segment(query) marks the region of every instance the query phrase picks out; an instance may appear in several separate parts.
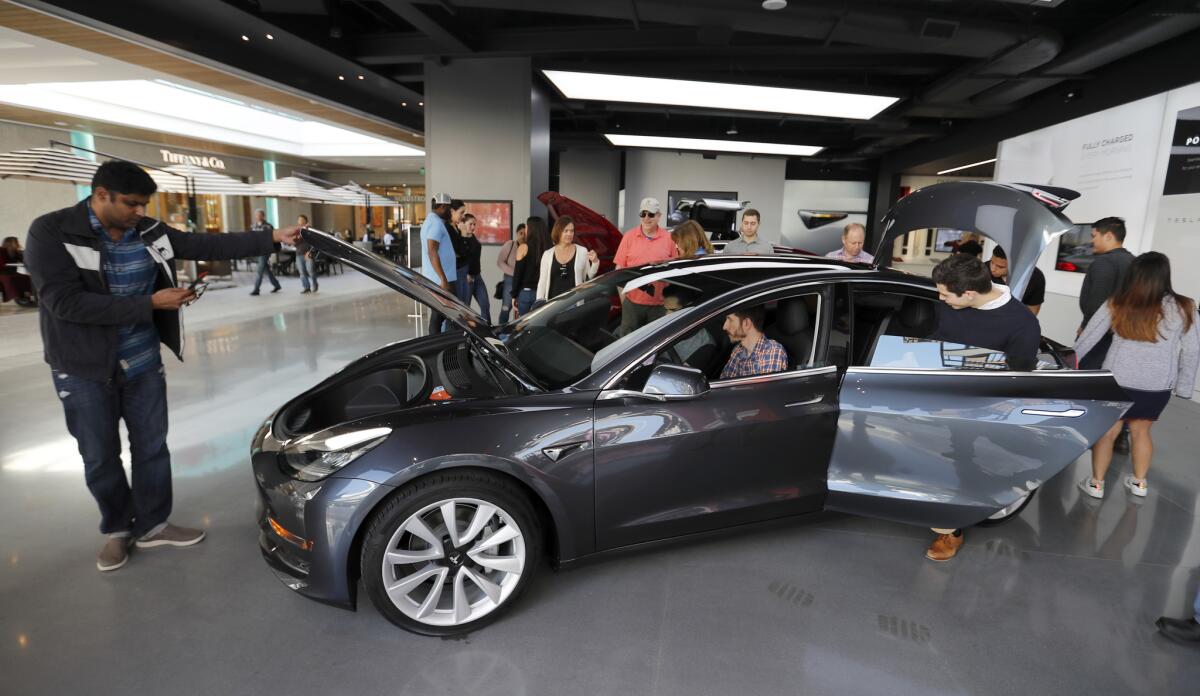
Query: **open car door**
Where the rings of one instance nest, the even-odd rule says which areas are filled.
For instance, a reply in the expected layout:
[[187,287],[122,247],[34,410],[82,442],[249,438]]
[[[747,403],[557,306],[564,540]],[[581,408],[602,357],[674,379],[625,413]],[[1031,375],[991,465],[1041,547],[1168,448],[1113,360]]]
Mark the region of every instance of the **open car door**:
[[[838,428],[828,474],[826,508],[929,527],[959,528],[973,525],[1014,504],[1078,458],[1116,422],[1130,405],[1109,372],[1052,369],[1023,373],[985,367],[1004,363],[994,351],[944,342],[882,336],[871,366],[850,366],[841,387]],[[920,367],[936,361],[941,367]]]

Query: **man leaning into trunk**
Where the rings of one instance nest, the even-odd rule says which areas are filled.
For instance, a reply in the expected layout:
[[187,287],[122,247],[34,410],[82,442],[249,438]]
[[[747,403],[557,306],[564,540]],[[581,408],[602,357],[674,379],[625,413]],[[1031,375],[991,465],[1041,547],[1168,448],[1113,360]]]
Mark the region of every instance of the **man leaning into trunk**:
[[[98,167],[92,182],[92,195],[74,206],[43,215],[32,223],[28,236],[27,265],[41,299],[40,326],[53,386],[63,406],[68,430],[76,440],[83,461],[86,482],[101,511],[100,532],[108,537],[96,561],[99,571],[115,571],[127,562],[131,543],[141,549],[165,546],[190,546],[203,540],[205,532],[168,523],[172,505],[171,460],[166,441],[168,424],[165,375],[158,344],[165,344],[182,361],[181,307],[196,298],[192,289],[176,287],[175,259],[216,260],[270,255],[274,242],[295,242],[298,227],[227,234],[184,233],[145,215],[145,209],[157,185],[137,164],[113,160]],[[133,482],[128,482],[121,460],[120,420],[124,420],[129,434]]]

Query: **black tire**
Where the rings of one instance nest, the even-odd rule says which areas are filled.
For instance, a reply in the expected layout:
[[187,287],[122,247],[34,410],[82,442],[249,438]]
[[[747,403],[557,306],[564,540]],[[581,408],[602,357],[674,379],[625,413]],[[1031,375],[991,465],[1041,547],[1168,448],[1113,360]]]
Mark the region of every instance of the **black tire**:
[[[541,562],[543,533],[539,519],[525,491],[509,478],[475,469],[442,471],[413,482],[399,489],[374,513],[363,541],[361,557],[361,574],[367,594],[378,611],[394,624],[410,632],[432,636],[451,636],[475,631],[497,619],[515,603],[526,587],[530,585]],[[511,590],[500,603],[483,616],[458,625],[436,626],[412,618],[403,612],[388,595],[384,575],[384,553],[400,527],[418,513],[432,505],[450,499],[475,499],[493,506],[510,517],[517,527],[524,545],[524,565]],[[429,564],[445,563],[444,559]]]
[[1009,522],[1021,514],[1021,513],[1030,503],[1036,495],[1039,489],[1034,488],[1020,505],[1003,517],[986,519],[978,523],[976,526],[985,528],[999,526]]

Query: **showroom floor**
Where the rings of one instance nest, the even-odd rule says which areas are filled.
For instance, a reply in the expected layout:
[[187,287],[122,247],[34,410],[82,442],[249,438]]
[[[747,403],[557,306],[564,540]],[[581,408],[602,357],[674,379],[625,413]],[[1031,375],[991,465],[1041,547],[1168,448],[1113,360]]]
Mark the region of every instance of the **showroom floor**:
[[215,292],[203,299],[207,319],[192,323],[186,364],[168,360],[175,481],[175,522],[205,526],[210,537],[196,548],[141,551],[120,571],[102,575],[95,570],[97,516],[46,370],[33,354],[8,355],[0,370],[0,693],[307,694],[1007,694],[1024,693],[1194,694],[1200,679],[1200,651],[1158,638],[1152,621],[1163,613],[1184,617],[1200,577],[1200,465],[1200,406],[1176,400],[1156,430],[1159,446],[1148,499],[1132,500],[1116,483],[1129,464],[1119,457],[1106,501],[1083,500],[1073,485],[1086,469],[1082,459],[1049,483],[1017,521],[991,530],[970,530],[964,550],[951,562],[936,565],[921,558],[930,535],[926,530],[832,514],[763,529],[612,557],[561,573],[546,571],[502,621],[458,640],[425,639],[393,628],[366,602],[356,614],[308,601],[281,586],[259,557],[247,444],[260,419],[282,402],[371,348],[412,334],[411,303],[349,275],[324,281],[317,302],[288,293],[256,308],[240,289]]

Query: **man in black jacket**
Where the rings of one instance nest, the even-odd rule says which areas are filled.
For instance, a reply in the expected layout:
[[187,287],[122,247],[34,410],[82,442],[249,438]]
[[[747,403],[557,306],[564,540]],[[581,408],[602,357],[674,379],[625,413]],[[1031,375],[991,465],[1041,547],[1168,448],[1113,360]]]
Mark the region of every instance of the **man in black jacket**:
[[[1093,223],[1091,233],[1094,258],[1085,275],[1079,298],[1079,307],[1084,317],[1076,335],[1083,331],[1095,312],[1116,293],[1135,257],[1123,245],[1126,235],[1124,220],[1118,217],[1105,217]],[[1103,369],[1103,363],[1113,338],[1110,331],[1100,341],[1078,364],[1079,369]],[[1121,454],[1129,453],[1129,438],[1128,429],[1124,428],[1114,443],[1114,451]]]
[[[294,242],[299,228],[215,235],[180,232],[143,214],[157,184],[141,168],[129,162],[111,161],[100,166],[92,180],[93,195],[76,205],[41,216],[31,224],[25,261],[41,298],[40,322],[45,358],[64,409],[68,430],[76,440],[85,466],[85,480],[101,511],[100,532],[109,536],[96,562],[100,571],[112,571],[126,564],[131,540],[140,548],[188,546],[202,541],[205,532],[168,524],[172,501],[165,379],[159,348],[161,341],[181,360],[184,346],[179,308],[196,298],[191,288],[176,288],[175,259],[214,260],[269,255],[275,242]],[[132,488],[122,467],[119,421],[124,419],[129,433],[132,464]]]

